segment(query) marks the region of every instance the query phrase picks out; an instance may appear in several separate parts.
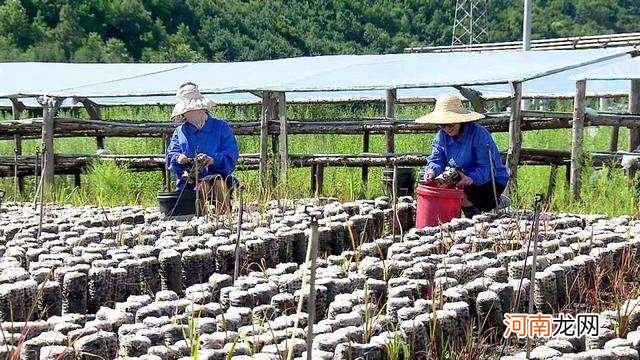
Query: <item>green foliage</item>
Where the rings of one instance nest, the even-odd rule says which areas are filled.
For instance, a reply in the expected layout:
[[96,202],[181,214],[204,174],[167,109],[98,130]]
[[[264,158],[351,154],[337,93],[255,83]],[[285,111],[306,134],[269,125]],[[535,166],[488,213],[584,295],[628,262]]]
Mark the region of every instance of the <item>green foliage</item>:
[[[451,41],[455,0],[404,0],[394,1],[340,0],[318,1],[288,0],[240,1],[218,0],[94,0],[82,1],[60,0],[0,0],[0,61],[28,61],[126,62],[130,61],[161,62],[260,60],[295,56],[327,54],[397,53],[409,45],[448,45]],[[534,2],[533,38],[542,38],[640,31],[640,3],[636,0],[546,0]],[[489,0],[489,33],[486,41],[512,41],[521,38],[522,0]]]

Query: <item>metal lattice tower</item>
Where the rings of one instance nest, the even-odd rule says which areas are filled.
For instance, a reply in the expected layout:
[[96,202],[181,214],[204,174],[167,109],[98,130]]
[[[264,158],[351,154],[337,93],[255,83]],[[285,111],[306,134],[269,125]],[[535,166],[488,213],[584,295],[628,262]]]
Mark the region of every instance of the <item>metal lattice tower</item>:
[[453,27],[452,45],[463,45],[481,43],[485,41],[488,34],[487,11],[487,0],[456,0],[455,17]]

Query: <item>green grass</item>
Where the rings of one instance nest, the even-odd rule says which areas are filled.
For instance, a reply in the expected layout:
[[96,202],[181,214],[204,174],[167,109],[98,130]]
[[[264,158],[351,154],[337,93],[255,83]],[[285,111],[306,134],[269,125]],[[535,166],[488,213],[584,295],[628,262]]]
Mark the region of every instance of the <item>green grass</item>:
[[[97,204],[107,206],[123,204],[137,204],[156,206],[155,194],[163,189],[161,172],[145,173],[132,173],[111,163],[93,163],[90,171],[82,177],[82,188],[74,188],[72,176],[58,176],[52,198],[58,202],[76,204]],[[559,169],[556,191],[551,203],[551,211],[572,211],[615,215],[626,214],[635,215],[638,210],[637,194],[628,189],[626,176],[622,170],[596,170],[587,166],[583,181],[583,201],[575,202],[569,200],[564,168]],[[337,197],[343,201],[358,198],[370,198],[383,194],[382,168],[370,168],[369,182],[362,185],[360,168],[325,168],[324,183],[324,194]],[[362,151],[362,137],[357,135],[291,135],[289,154],[322,153],[358,153]],[[361,117],[383,117],[384,105],[290,105],[287,110],[289,119],[332,119]],[[522,166],[519,170],[519,189],[516,199],[516,206],[528,208],[535,193],[546,192],[549,175],[549,166]],[[103,117],[110,120],[167,121],[171,107],[120,107],[103,109]],[[114,154],[149,154],[163,152],[161,139],[138,138],[107,138],[104,145]],[[554,149],[570,149],[571,130],[525,131],[522,146],[529,148]],[[271,196],[305,197],[310,195],[310,169],[291,169],[288,185],[280,184]],[[396,152],[430,152],[433,134],[398,134],[396,138]],[[55,140],[56,153],[96,153],[95,138],[64,138]],[[237,121],[258,119],[260,110],[257,106],[230,107],[220,106],[215,108],[214,115],[224,119]],[[583,142],[587,151],[604,150],[609,146],[610,128],[587,128]],[[246,186],[248,200],[256,199],[260,189],[256,170],[235,173]],[[413,119],[429,111],[429,106],[397,106],[397,119]],[[258,136],[237,136],[241,153],[256,153],[260,150]],[[372,135],[370,139],[370,152],[385,152],[384,136]],[[8,198],[14,198],[13,178],[0,179],[0,187],[6,190]],[[23,154],[33,155],[39,140],[24,140]],[[0,141],[0,155],[13,155],[13,141]],[[34,198],[35,188],[32,177],[26,179],[25,200]],[[85,110],[62,111],[59,116],[87,118]],[[506,133],[493,134],[499,148],[506,149],[508,141]],[[556,102],[551,105],[557,110],[570,111],[570,102]],[[621,130],[620,148],[625,150],[627,139],[625,132]],[[623,110],[626,106],[622,101],[613,105]],[[36,111],[22,116],[41,116]],[[0,118],[8,118],[11,114],[1,113]],[[490,110],[498,109],[497,103],[491,105]]]

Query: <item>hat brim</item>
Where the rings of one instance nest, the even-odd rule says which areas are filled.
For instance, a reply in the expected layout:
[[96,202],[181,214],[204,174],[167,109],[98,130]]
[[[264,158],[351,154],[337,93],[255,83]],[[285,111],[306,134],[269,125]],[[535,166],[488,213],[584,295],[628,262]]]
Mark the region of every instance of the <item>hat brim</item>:
[[214,102],[209,99],[203,97],[199,99],[187,101],[188,102],[182,101],[178,102],[174,107],[170,119],[173,121],[175,121],[177,117],[184,114],[189,111],[196,110],[209,110],[215,105]]
[[485,118],[485,115],[480,113],[474,112],[467,112],[461,113],[449,111],[435,111],[419,117],[415,121],[416,123],[433,124],[450,124],[471,122],[479,120]]

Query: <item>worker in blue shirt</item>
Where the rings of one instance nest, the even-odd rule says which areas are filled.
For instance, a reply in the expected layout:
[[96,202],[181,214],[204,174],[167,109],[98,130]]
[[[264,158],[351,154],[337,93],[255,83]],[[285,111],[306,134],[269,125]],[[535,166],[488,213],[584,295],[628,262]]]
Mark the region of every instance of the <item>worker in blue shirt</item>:
[[[462,209],[466,217],[471,217],[480,213],[490,211],[499,206],[505,206],[511,201],[502,194],[507,184],[509,177],[506,167],[502,164],[499,151],[491,135],[485,127],[473,122],[485,117],[482,114],[466,110],[457,96],[452,94],[447,94],[437,99],[434,111],[416,120],[416,122],[438,124],[440,128],[433,142],[432,151],[425,169],[424,180],[430,181],[442,173],[449,167],[457,169],[461,178],[455,186],[464,190]],[[493,166],[489,163],[492,159]]]
[[203,195],[202,199],[216,200],[218,205],[230,205],[230,190],[234,180],[232,174],[235,169],[239,154],[237,141],[229,125],[224,121],[212,117],[208,111],[213,105],[212,101],[202,96],[195,84],[191,83],[185,83],[179,89],[177,95],[177,102],[171,115],[172,121],[181,123],[174,131],[167,150],[166,161],[167,166],[175,175],[177,179],[177,190],[187,189],[194,190],[197,184],[186,181],[188,172],[195,170],[194,158],[199,157],[198,166],[198,188]]

